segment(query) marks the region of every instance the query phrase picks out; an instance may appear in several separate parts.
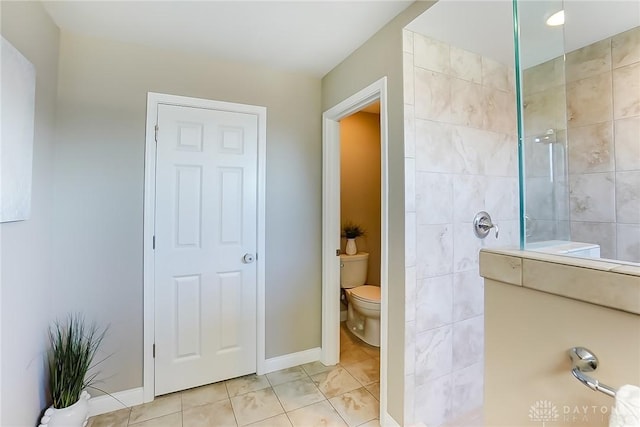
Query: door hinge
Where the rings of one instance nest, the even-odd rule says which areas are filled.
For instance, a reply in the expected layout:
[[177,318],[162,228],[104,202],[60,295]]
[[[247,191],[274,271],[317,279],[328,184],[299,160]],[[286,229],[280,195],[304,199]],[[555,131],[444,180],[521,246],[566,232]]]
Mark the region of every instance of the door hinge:
[[154,342],[152,349],[152,354],[154,359],[156,355],[156,346]]
[[155,141],[157,144],[158,138],[158,133],[159,127],[156,123],[155,128]]
[[152,247],[155,251],[156,243],[156,239],[155,234],[152,239]]
[[336,256],[340,256],[341,254],[341,249],[336,249]]

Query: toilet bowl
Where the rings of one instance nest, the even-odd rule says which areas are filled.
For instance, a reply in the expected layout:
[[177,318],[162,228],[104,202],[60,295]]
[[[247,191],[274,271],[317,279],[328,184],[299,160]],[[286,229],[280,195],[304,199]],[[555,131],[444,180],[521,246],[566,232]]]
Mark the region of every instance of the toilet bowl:
[[370,345],[380,347],[380,286],[366,285],[366,279],[369,253],[360,252],[355,255],[340,254],[341,260],[341,286],[345,291],[347,299],[347,327],[355,336]]

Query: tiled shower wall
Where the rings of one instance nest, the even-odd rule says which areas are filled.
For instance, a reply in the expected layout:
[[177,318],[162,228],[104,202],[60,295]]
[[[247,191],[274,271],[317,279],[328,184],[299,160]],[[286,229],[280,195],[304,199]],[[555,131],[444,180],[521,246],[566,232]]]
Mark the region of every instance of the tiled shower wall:
[[[568,162],[568,212],[559,211],[560,219],[569,220],[571,240],[600,244],[602,257],[629,261],[640,262],[640,26],[628,31],[568,53],[564,62],[562,56],[524,71],[525,134],[529,136],[546,128],[559,129],[559,143],[564,145],[564,130],[566,126],[566,142]],[[538,223],[539,231],[546,232],[544,212],[537,211],[536,206],[548,206],[550,194],[544,192],[545,171],[538,155],[527,159],[528,212]],[[552,234],[541,237],[555,238]],[[567,195],[567,190],[558,192]]]
[[[423,422],[430,426],[442,425],[480,409],[483,401],[483,283],[478,273],[478,251],[485,246],[518,245],[518,199],[516,118],[513,69],[492,60],[406,30],[404,36],[406,239],[406,299],[405,424]],[[473,234],[472,223],[475,213],[487,210],[500,228],[499,239],[492,233],[483,241]]]

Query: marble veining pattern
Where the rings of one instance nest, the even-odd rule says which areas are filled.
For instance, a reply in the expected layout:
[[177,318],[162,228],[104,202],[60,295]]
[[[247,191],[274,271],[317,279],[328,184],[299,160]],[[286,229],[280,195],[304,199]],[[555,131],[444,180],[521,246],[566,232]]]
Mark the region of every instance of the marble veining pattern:
[[548,129],[561,129],[565,128],[566,116],[565,103],[566,105],[566,98],[564,86],[559,87],[554,87],[543,91],[525,95],[523,103],[524,113],[524,132],[526,136],[532,136],[543,133]]
[[484,353],[484,316],[480,315],[469,319],[458,322],[453,325],[453,354],[452,361],[454,370],[459,370],[481,361]]
[[616,247],[616,224],[613,222],[594,222],[572,221],[570,226],[571,236],[574,241],[593,243],[600,245],[600,254],[602,258],[618,259]]
[[452,374],[447,374],[416,387],[416,395],[420,397],[420,402],[415,404],[415,418],[428,425],[440,426],[453,417],[452,411],[453,387]]
[[571,52],[566,55],[566,81],[571,82],[593,76],[611,70],[611,39],[605,39]]
[[[509,244],[517,239],[517,149],[514,74],[513,69],[487,58],[414,34],[414,52],[404,46],[404,52],[414,54],[414,93],[405,99],[405,157],[415,156],[415,170],[405,169],[405,180],[416,187],[407,193],[415,195],[415,204],[405,201],[405,255],[405,286],[405,424],[422,423],[435,426],[464,415],[453,411],[452,392],[455,371],[467,368],[453,366],[454,343],[453,332],[456,325],[483,316],[482,286],[478,286],[478,251],[484,246]],[[500,238],[483,243],[473,235],[471,224],[476,211],[492,209],[501,226]],[[556,109],[559,123],[564,120],[564,90],[559,93],[549,92],[563,101]],[[458,387],[476,387],[466,376],[459,376]],[[533,106],[547,112],[551,104]],[[479,400],[470,400],[470,406],[482,400],[481,394]],[[466,409],[465,405],[457,405],[456,410]],[[459,342],[460,351],[467,343]]]
[[615,191],[614,174],[610,172],[604,173],[573,175],[569,177],[570,188],[571,221],[577,221],[608,222],[615,222]]
[[460,79],[476,83],[482,83],[482,60],[481,55],[458,48],[454,46],[450,46],[450,55],[451,75]]
[[562,56],[561,56],[554,59],[532,67],[523,70],[523,91],[525,96],[530,94],[544,91],[553,87],[564,86],[565,82],[565,71],[564,60]]
[[450,54],[449,45],[440,41],[423,36],[419,34],[414,34],[413,39],[414,37],[414,65],[417,67],[441,73],[448,73],[450,68]]
[[612,67],[617,68],[625,66],[633,63],[640,62],[640,26],[617,35],[612,38]]
[[614,125],[615,129],[615,163],[617,171],[632,170],[640,170],[640,116],[616,120]]
[[476,269],[453,274],[453,321],[459,321],[483,314],[484,306],[484,282]]
[[613,126],[611,121],[601,123],[568,129],[568,152],[569,174],[575,174],[601,172],[609,172],[615,170],[614,142],[613,141]]
[[500,90],[506,92],[512,91],[514,90],[510,83],[508,67],[505,65],[483,56],[481,60],[482,64],[482,80],[483,86]]
[[640,224],[640,170],[636,171],[616,172],[615,188],[616,186],[616,219],[618,223],[636,224]]
[[[604,122],[611,120],[613,108],[611,80],[611,72],[606,72],[594,76],[573,82],[567,84],[566,93],[567,117],[567,122],[569,127],[577,127],[590,124]],[[620,111],[628,109],[627,102],[626,102],[618,101]],[[618,81],[623,80],[626,74],[623,72]]]
[[617,259],[624,261],[638,262],[640,259],[640,224],[617,224]]
[[452,376],[452,407],[453,413],[463,414],[482,406],[483,402],[483,388],[484,384],[483,380],[484,366],[484,362],[481,361],[461,370],[454,372]]
[[428,381],[450,373],[452,370],[452,348],[453,344],[452,337],[452,325],[447,325],[439,328],[416,334],[416,384],[424,384]]
[[637,63],[613,70],[613,113],[615,119],[636,116],[640,115],[640,63]]
[[453,272],[453,228],[451,224],[443,224],[439,225],[421,225],[417,227],[417,247],[416,251],[417,257],[417,278],[433,277],[451,273]]
[[[525,145],[527,164],[527,212],[535,228],[531,241],[554,239],[569,239],[596,243],[601,246],[601,257],[619,258],[621,252],[630,253],[622,248],[629,237],[619,235],[620,225],[638,223],[638,212],[636,172],[640,171],[640,26],[566,54],[566,74],[563,68],[563,58],[559,57],[524,70],[525,116],[525,133],[530,137],[543,128],[554,128],[559,144],[554,144],[553,155],[555,168],[553,184],[543,182],[549,171],[549,147],[530,143]],[[562,116],[565,112],[568,120],[567,151],[563,151]],[[564,167],[565,155],[568,163],[568,182],[563,175],[567,172],[557,169],[558,164]],[[560,97],[566,92],[566,104]],[[640,259],[624,258],[637,263]]]
[[453,207],[452,202],[454,199],[453,194],[454,188],[452,176],[447,174],[419,172],[415,175],[415,199],[418,224],[423,225],[450,223],[453,219]]
[[417,302],[416,327],[418,332],[421,332],[440,327],[452,323],[453,289],[453,274],[448,274],[443,276],[428,278],[420,280],[417,291]]

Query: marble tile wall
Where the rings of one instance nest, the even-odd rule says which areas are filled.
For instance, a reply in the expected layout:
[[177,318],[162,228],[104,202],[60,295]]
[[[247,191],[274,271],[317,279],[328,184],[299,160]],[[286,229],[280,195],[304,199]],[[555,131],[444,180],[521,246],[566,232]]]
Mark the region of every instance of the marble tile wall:
[[[597,42],[567,54],[565,63],[560,57],[524,71],[525,113],[525,135],[531,135],[546,127],[557,128],[564,132],[562,117],[566,116],[566,137],[568,172],[568,182],[563,182],[563,175],[556,170],[560,182],[550,185],[544,174],[549,174],[548,153],[531,144],[527,149],[527,213],[536,219],[539,227],[532,241],[566,237],[556,232],[557,222],[569,220],[571,240],[601,244],[601,257],[629,261],[640,262],[640,153],[640,26],[628,31]],[[568,210],[558,211],[557,205],[568,190]],[[552,228],[544,225],[551,219],[557,219]],[[563,159],[559,158],[557,164],[564,165]]]
[[[482,406],[484,319],[483,282],[478,272],[478,252],[483,247],[518,245],[518,199],[516,118],[513,70],[494,60],[406,30],[404,36],[405,167],[406,275],[405,424],[424,423],[430,426],[443,425],[478,410]],[[485,209],[500,226],[499,240],[492,235],[484,240],[476,239],[472,229],[473,215]]]

